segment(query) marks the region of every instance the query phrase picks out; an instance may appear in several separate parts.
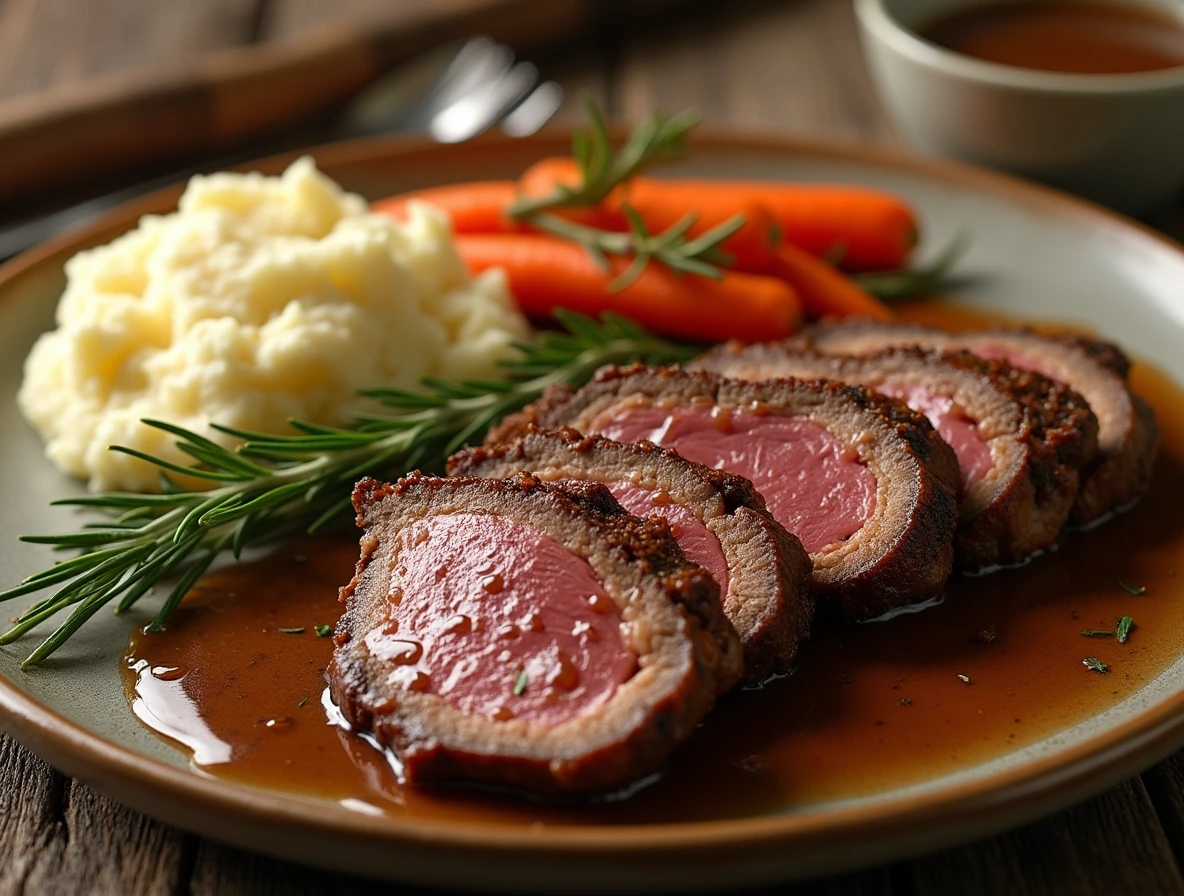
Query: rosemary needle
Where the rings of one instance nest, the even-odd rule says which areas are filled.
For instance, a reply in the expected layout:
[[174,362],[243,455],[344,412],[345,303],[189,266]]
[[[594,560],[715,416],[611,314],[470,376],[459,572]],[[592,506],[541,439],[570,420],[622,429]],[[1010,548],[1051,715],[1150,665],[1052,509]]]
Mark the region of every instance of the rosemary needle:
[[[385,405],[385,412],[364,416],[345,429],[293,421],[294,435],[272,435],[215,427],[245,441],[233,451],[196,433],[162,421],[143,421],[178,438],[177,445],[197,462],[188,468],[138,454],[161,469],[162,494],[114,493],[83,496],[56,502],[106,514],[108,523],[64,534],[23,537],[24,541],[83,551],[0,594],[3,601],[57,587],[56,591],[27,609],[0,639],[0,644],[9,644],[65,608],[74,610],[25,660],[24,666],[39,664],[61,646],[100,608],[118,599],[117,611],[125,611],[160,584],[174,582],[148,630],[158,630],[214,559],[226,553],[237,557],[246,547],[275,543],[349,518],[351,485],[361,476],[393,477],[416,467],[439,468],[447,456],[466,443],[481,438],[491,423],[531,402],[554,384],[580,385],[604,364],[640,361],[651,364],[686,361],[698,351],[695,347],[654,338],[625,318],[606,313],[599,321],[569,312],[556,311],[563,332],[541,332],[533,342],[519,346],[520,357],[507,365],[507,379],[493,382],[426,381],[423,393],[379,388],[362,393]],[[168,474],[177,472],[215,484],[203,492],[182,487]]]

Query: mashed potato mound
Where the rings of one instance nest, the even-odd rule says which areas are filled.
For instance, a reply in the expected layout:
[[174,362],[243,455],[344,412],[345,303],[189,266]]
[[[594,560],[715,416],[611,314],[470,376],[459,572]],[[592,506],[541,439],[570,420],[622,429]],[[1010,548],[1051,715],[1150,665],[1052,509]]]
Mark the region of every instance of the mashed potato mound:
[[155,491],[159,486],[156,468],[107,448],[117,443],[188,465],[171,436],[140,423],[144,417],[165,419],[230,444],[207,427],[209,422],[276,433],[288,432],[288,418],[341,424],[364,407],[355,390],[373,386],[414,388],[425,374],[457,379],[497,377],[499,360],[512,353],[510,343],[528,336],[528,325],[514,306],[500,271],[470,279],[454,249],[446,217],[428,205],[413,206],[406,224],[370,212],[363,198],[346,193],[303,158],[278,178],[227,173],[193,178],[175,214],[144,217],[137,228],[106,246],[79,253],[66,266],[68,284],[57,310],[57,329],[40,337],[27,360],[18,403],[45,440],[47,455],[65,471],[88,480],[91,490]]

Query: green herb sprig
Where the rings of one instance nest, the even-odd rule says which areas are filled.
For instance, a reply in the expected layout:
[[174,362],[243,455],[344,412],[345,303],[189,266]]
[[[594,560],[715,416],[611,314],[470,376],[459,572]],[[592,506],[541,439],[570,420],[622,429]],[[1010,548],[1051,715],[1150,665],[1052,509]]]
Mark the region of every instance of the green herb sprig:
[[[481,438],[493,422],[534,400],[553,384],[581,385],[603,364],[639,361],[652,364],[686,361],[698,351],[693,346],[657,339],[622,317],[606,314],[599,321],[561,310],[556,315],[564,331],[541,333],[533,342],[518,346],[520,356],[507,365],[507,379],[489,382],[452,382],[428,379],[423,392],[379,388],[363,392],[384,406],[383,412],[362,416],[350,427],[340,428],[293,421],[294,435],[274,435],[217,427],[244,442],[232,451],[192,431],[158,420],[143,422],[177,437],[176,446],[196,462],[188,467],[125,448],[112,448],[152,463],[161,470],[162,494],[112,493],[70,498],[56,503],[103,513],[107,521],[83,525],[78,532],[24,537],[27,542],[83,551],[0,594],[3,602],[56,587],[55,592],[29,607],[0,638],[0,644],[11,643],[68,607],[75,609],[24,661],[26,668],[44,661],[104,606],[117,599],[116,612],[125,612],[160,584],[173,583],[148,630],[159,630],[186,594],[217,557],[228,553],[237,558],[245,548],[273,543],[349,519],[351,485],[362,476],[392,477],[417,467],[439,470],[445,458],[463,445]],[[197,491],[180,484],[174,474],[206,481],[215,487]]]
[[572,154],[581,175],[577,185],[557,185],[551,194],[520,198],[507,210],[510,216],[537,229],[581,245],[604,271],[612,269],[607,256],[629,257],[633,261],[608,285],[611,291],[621,290],[637,279],[652,261],[681,274],[694,274],[715,279],[722,277],[721,266],[731,265],[732,258],[720,245],[746,223],[742,213],[691,239],[686,236],[698,218],[693,210],[663,232],[652,234],[631,205],[621,203],[630,228],[627,232],[606,231],[571,221],[550,212],[563,208],[584,208],[599,204],[621,185],[654,164],[687,156],[686,136],[701,121],[697,112],[688,111],[669,119],[655,112],[634,130],[623,146],[615,151],[601,111],[588,94],[581,98],[591,127],[574,132]]

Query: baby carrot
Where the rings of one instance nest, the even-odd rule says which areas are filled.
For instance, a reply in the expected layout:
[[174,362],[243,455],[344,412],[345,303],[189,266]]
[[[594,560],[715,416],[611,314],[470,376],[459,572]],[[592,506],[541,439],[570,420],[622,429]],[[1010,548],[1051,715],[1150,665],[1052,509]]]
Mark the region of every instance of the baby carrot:
[[780,279],[727,271],[719,281],[697,275],[680,276],[653,262],[629,286],[613,293],[608,286],[628,265],[628,259],[610,258],[610,272],[600,268],[580,245],[550,236],[527,234],[460,235],[455,241],[459,254],[474,275],[496,266],[505,269],[509,288],[524,313],[535,318],[548,318],[560,307],[593,316],[609,310],[623,315],[659,334],[708,343],[733,338],[745,341],[776,340],[792,334],[800,327],[801,305],[793,288]]
[[[520,196],[517,182],[495,180],[464,183],[435,187],[389,197],[372,203],[372,210],[402,220],[406,219],[408,202],[416,200],[432,204],[446,211],[451,218],[454,234],[528,232],[531,228],[509,217],[507,210]],[[597,207],[592,208],[556,209],[551,212],[571,221],[606,230],[625,230],[627,226],[624,216],[618,211]]]
[[[618,205],[623,198],[636,208],[671,205],[683,212],[706,208],[730,209],[733,214],[752,204],[765,205],[781,228],[785,240],[819,257],[837,256],[840,267],[852,270],[885,270],[903,267],[916,241],[917,219],[908,204],[891,193],[858,186],[777,182],[651,179],[635,178],[606,201],[606,205]],[[524,195],[537,196],[553,191],[556,184],[573,184],[578,178],[578,169],[571,158],[549,158],[530,166],[519,181]]]
[[373,203],[372,210],[402,220],[407,218],[407,205],[412,199],[429,203],[446,211],[451,218],[454,233],[492,233],[522,229],[506,215],[506,211],[518,196],[518,187],[515,181],[492,180],[441,186],[393,196]]
[[890,310],[853,280],[822,260],[790,243],[784,243],[776,250],[776,261],[769,273],[783,279],[794,287],[800,297],[805,312],[812,317],[863,315],[879,320],[890,320],[893,316]]

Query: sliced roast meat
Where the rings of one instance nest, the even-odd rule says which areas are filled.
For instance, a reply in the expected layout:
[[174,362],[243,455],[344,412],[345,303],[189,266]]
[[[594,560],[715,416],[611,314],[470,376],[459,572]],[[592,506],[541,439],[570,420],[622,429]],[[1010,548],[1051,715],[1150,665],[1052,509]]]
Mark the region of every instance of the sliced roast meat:
[[362,480],[352,497],[364,533],[356,575],[342,593],[346,608],[334,635],[337,644],[329,676],[332,695],[349,724],[395,752],[409,782],[466,781],[514,787],[542,794],[614,790],[656,770],[712,706],[716,696],[736,684],[743,666],[739,640],[722,611],[718,587],[710,574],[686,560],[665,523],[630,516],[602,485],[583,482],[564,490],[524,473],[510,479],[439,478],[413,474],[392,485]]
[[852,619],[865,619],[939,595],[951,570],[959,473],[957,459],[926,418],[897,401],[862,388],[835,383],[794,380],[743,382],[672,367],[634,367],[601,369],[592,382],[577,391],[560,387],[501,425],[500,434],[565,425],[625,442],[648,441],[671,447],[692,461],[745,476],[754,483],[775,519],[801,540],[813,563],[812,584],[820,599],[819,608]]
[[894,348],[863,356],[833,356],[806,350],[791,342],[744,346],[734,343],[716,348],[694,363],[693,367],[738,379],[753,380],[789,377],[815,377],[865,385],[902,400],[926,416],[958,456],[961,473],[959,524],[955,540],[955,560],[966,568],[978,568],[1017,563],[1057,542],[1078,493],[1079,471],[1096,454],[1097,420],[1082,397],[1060,382],[1001,360],[990,361],[965,351],[943,353],[911,347]]
[[744,644],[745,681],[754,684],[791,668],[799,641],[807,635],[813,604],[809,589],[811,563],[799,540],[784,529],[767,511],[764,500],[747,479],[685,460],[675,452],[647,442],[624,444],[597,436],[587,437],[568,427],[555,431],[533,431],[511,443],[463,450],[449,461],[449,474],[499,478],[526,470],[547,481],[575,479],[604,483],[622,505],[635,515],[666,518],[687,558],[711,572],[722,590],[724,610]]
[[895,345],[914,345],[945,350],[965,349],[985,358],[1005,359],[1017,367],[1033,370],[1065,383],[1085,398],[1099,422],[1098,449],[1095,459],[1082,472],[1082,481],[1069,522],[1076,526],[1092,524],[1136,501],[1148,489],[1159,442],[1159,431],[1152,408],[1131,391],[1125,380],[1130,363],[1115,345],[1071,334],[1043,335],[1027,329],[1000,329],[955,333],[907,324],[886,324],[865,320],[850,320],[814,326],[802,336],[803,343],[830,354],[864,354]]

